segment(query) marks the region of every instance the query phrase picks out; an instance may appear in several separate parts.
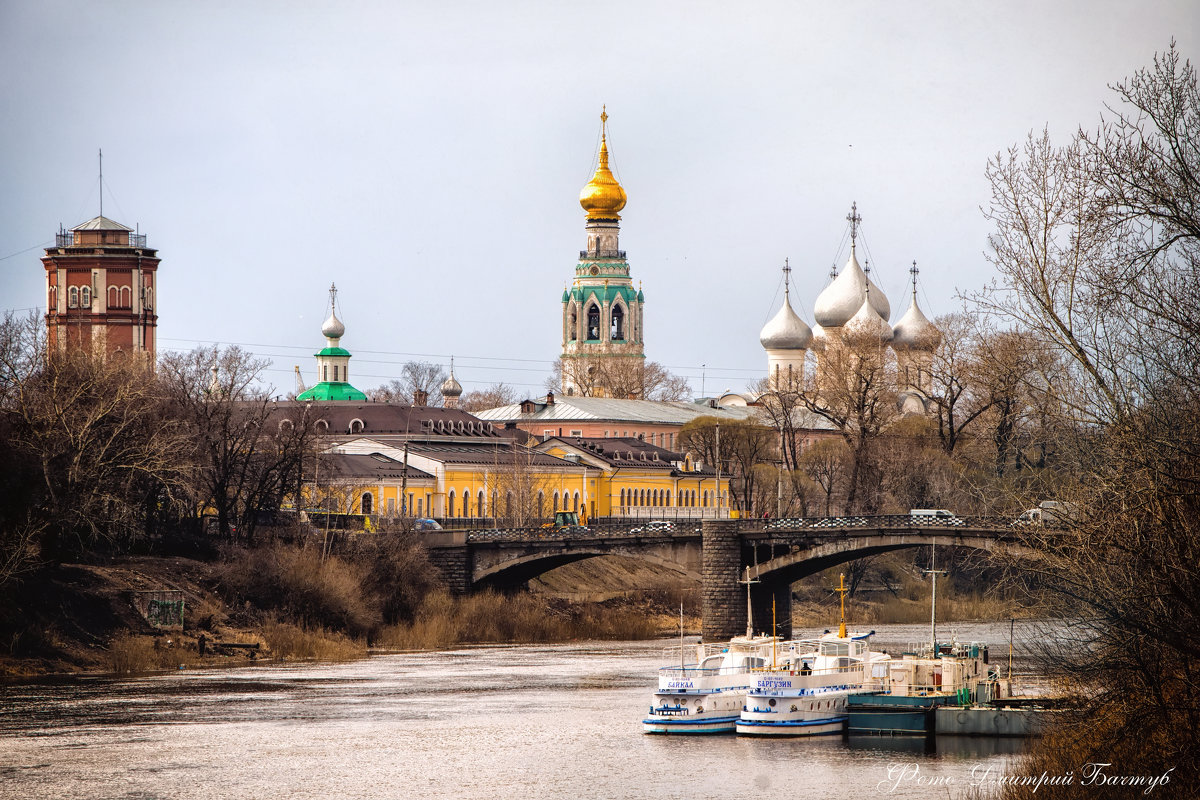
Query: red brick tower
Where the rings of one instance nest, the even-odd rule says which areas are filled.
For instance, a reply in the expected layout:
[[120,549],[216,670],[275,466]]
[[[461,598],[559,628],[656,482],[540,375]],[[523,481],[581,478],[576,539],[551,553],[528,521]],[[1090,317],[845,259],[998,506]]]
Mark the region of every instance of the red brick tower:
[[48,341],[51,348],[72,348],[89,347],[99,353],[140,353],[154,360],[156,344],[156,314],[155,277],[159,260],[154,249],[146,248],[146,236],[101,215],[57,235],[55,246],[47,249],[42,261],[46,271]]

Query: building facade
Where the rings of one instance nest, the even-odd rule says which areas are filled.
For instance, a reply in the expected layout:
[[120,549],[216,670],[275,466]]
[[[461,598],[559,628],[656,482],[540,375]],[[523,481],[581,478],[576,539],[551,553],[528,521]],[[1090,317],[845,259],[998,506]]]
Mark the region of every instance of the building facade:
[[56,235],[55,247],[46,248],[42,261],[45,270],[48,344],[52,351],[83,350],[101,354],[132,353],[154,360],[156,352],[156,273],[160,261],[155,250],[146,246],[146,236],[102,215]]

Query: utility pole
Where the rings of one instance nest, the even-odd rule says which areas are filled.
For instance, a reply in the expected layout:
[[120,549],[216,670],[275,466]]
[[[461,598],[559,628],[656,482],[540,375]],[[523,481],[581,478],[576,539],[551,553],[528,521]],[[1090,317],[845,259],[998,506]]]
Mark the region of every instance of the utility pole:
[[716,518],[720,519],[721,499],[721,465],[720,442],[720,426],[718,422],[715,427],[716,433],[715,445],[717,465],[717,486],[716,490],[717,500],[717,509]]

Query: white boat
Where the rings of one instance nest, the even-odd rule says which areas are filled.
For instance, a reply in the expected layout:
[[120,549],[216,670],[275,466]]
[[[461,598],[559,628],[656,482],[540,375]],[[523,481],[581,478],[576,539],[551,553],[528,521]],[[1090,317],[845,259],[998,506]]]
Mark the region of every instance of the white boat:
[[852,694],[871,691],[876,688],[874,676],[885,674],[881,668],[890,659],[887,654],[869,650],[869,634],[851,635],[847,632],[844,616],[844,575],[838,589],[842,597],[842,619],[837,633],[828,633],[816,639],[788,641],[781,656],[755,677],[735,726],[737,733],[755,736],[800,736],[840,734],[845,730],[847,719],[847,698]]
[[[747,636],[733,638],[727,644],[695,646],[672,651],[671,660],[679,663],[659,669],[659,683],[643,725],[644,732],[659,734],[703,734],[732,732],[738,720],[747,692],[766,666],[770,664],[773,651],[780,649],[781,643],[775,636]],[[690,663],[684,663],[689,657],[688,650],[693,650]]]
[[843,627],[835,634],[831,633],[814,640],[788,642],[780,663],[759,673],[749,691],[735,728],[739,734],[759,736],[799,736],[841,734],[845,729],[847,718],[847,698],[852,694],[871,691],[876,688],[872,674],[879,674],[879,665],[886,664],[889,655],[869,650],[869,635],[849,636]]

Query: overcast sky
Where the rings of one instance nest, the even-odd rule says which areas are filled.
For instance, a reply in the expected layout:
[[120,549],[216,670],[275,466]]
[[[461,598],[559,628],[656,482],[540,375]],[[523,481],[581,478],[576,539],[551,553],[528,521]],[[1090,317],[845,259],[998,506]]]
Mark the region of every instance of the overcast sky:
[[236,343],[274,361],[268,378],[282,394],[292,389],[294,363],[312,385],[329,283],[337,282],[353,383],[365,391],[396,376],[404,360],[454,361],[467,391],[502,380],[531,395],[539,392],[560,349],[561,295],[586,239],[577,194],[594,170],[601,104],[608,104],[612,164],[629,197],[621,222],[622,246],[646,294],[645,355],[688,377],[695,393],[717,391],[742,388],[766,372],[758,331],[779,305],[784,258],[794,267],[794,307],[807,322],[832,265],[845,263],[848,206],[858,202],[865,254],[898,319],[907,306],[908,266],[919,262],[922,306],[929,317],[958,309],[956,294],[987,283],[984,167],[989,157],[1045,125],[1062,141],[1080,124],[1094,126],[1114,83],[1146,64],[1174,38],[1187,59],[1200,56],[1200,12],[1193,0],[1034,2],[440,2],[0,2],[0,307],[45,310],[41,253],[61,223],[69,228],[100,212],[97,149],[104,150],[104,214],[148,235],[159,254],[159,350]]

